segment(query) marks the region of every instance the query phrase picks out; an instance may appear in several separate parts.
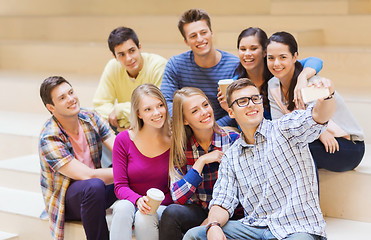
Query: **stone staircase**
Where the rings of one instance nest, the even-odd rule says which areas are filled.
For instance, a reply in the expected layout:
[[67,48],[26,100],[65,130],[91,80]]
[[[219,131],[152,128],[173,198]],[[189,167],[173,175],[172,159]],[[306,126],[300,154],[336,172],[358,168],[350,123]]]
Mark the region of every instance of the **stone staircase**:
[[[361,164],[356,170],[344,173],[336,173],[320,170],[321,206],[327,221],[327,232],[330,240],[370,239],[366,231],[371,225],[371,128],[368,123],[370,113],[366,110],[371,108],[371,68],[369,62],[371,55],[371,0],[236,0],[232,2],[221,0],[190,1],[148,0],[133,2],[118,0],[105,1],[59,0],[34,0],[31,5],[28,0],[0,0],[0,76],[0,239],[18,239],[22,240],[43,239],[51,239],[47,221],[40,219],[43,205],[39,183],[38,136],[43,124],[50,115],[42,104],[39,95],[39,87],[43,79],[51,75],[61,75],[71,82],[79,97],[82,106],[88,107],[92,106],[92,98],[105,64],[112,56],[108,49],[106,40],[110,31],[120,25],[130,26],[138,33],[144,51],[157,53],[167,58],[171,56],[188,50],[176,26],[180,14],[187,9],[194,7],[204,8],[210,13],[215,43],[218,48],[236,54],[236,39],[241,30],[250,26],[259,26],[269,34],[284,30],[294,34],[300,45],[300,57],[317,56],[324,60],[324,66],[321,75],[332,79],[353,113],[364,129],[366,136],[366,154]],[[66,224],[66,240],[85,239],[81,224],[76,222]]]

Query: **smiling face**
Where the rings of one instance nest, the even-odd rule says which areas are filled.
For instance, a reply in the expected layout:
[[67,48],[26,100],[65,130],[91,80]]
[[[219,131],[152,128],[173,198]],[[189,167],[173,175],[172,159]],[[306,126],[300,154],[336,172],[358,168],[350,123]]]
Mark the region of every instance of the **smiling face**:
[[257,36],[256,35],[253,35],[242,38],[239,44],[238,54],[242,65],[246,70],[248,72],[258,68],[264,66],[264,58],[266,54],[266,53],[261,45]]
[[140,49],[141,45],[137,46],[132,39],[130,39],[114,47],[115,57],[121,64],[123,68],[125,68],[129,75],[134,78],[138,75],[143,66],[143,60],[142,58]]
[[213,34],[207,24],[206,20],[201,20],[199,21],[193,22],[185,24],[183,27],[185,35],[185,43],[190,47],[193,52],[195,56],[203,57],[209,54],[213,48],[212,37],[213,39]]
[[[257,128],[263,119],[263,115],[264,111],[262,102],[259,104],[255,104],[250,100],[248,105],[244,107],[240,107],[235,103],[227,110],[231,118],[235,118],[237,122],[241,127],[243,129],[253,128]],[[244,97],[250,97],[254,95],[260,95],[259,91],[256,87],[252,86],[248,86],[241,89],[234,91],[231,96],[231,102],[237,99]]]
[[295,63],[297,59],[297,51],[293,56],[289,49],[289,46],[284,44],[272,41],[267,47],[267,65],[270,72],[281,81],[287,80],[291,80],[294,74],[295,68]]
[[68,84],[65,82],[55,87],[50,93],[53,104],[46,104],[47,109],[58,119],[65,118],[74,117],[78,114],[80,110],[80,106],[78,97],[76,96],[74,91],[72,87]]
[[193,131],[202,130],[208,130],[213,128],[214,124],[214,117],[213,110],[211,106],[206,98],[200,95],[194,95],[186,98],[183,102],[183,107],[184,125],[189,125]]
[[162,128],[164,125],[166,118],[167,114],[165,104],[158,98],[151,96],[147,95],[143,95],[141,98],[139,105],[138,113],[138,117],[143,120],[144,125],[142,126],[150,126],[156,128]]

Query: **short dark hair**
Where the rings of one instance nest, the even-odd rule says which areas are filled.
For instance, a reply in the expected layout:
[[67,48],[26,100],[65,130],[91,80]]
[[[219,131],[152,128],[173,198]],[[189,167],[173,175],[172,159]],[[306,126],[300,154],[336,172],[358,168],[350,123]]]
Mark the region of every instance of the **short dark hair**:
[[45,106],[48,104],[54,105],[54,104],[51,97],[51,91],[56,87],[63,83],[66,83],[71,86],[71,85],[67,80],[60,76],[53,76],[46,78],[43,82],[40,87],[40,96]]
[[126,27],[118,27],[111,32],[108,38],[108,44],[110,51],[114,54],[112,55],[116,56],[115,53],[114,48],[122,43],[131,39],[139,49],[139,40],[137,36],[137,35],[133,29]]
[[183,13],[178,22],[178,28],[182,35],[185,40],[186,38],[184,30],[184,25],[189,23],[205,20],[211,32],[211,25],[210,18],[208,14],[205,10],[201,9],[191,9]]
[[249,86],[253,86],[253,87],[257,88],[253,81],[247,78],[240,78],[230,84],[227,88],[226,93],[226,97],[228,106],[230,106],[232,102],[231,95],[232,97],[233,92],[237,91],[238,90],[242,89]]

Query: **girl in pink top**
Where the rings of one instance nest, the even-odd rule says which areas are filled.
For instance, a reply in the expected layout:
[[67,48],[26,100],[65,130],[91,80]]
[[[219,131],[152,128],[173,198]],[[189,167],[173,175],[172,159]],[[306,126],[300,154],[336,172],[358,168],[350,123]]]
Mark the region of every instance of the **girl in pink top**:
[[[116,195],[120,200],[115,203],[113,212],[113,216],[110,234],[110,240],[123,239],[132,239],[132,227],[134,224],[134,232],[137,240],[147,239],[158,239],[158,227],[159,219],[166,206],[173,202],[172,201],[169,189],[169,180],[168,176],[169,164],[170,132],[170,117],[167,108],[166,102],[160,90],[154,84],[143,84],[136,88],[133,92],[131,99],[131,113],[130,118],[131,128],[119,134],[116,138],[113,150],[113,167],[115,190]],[[151,188],[158,188],[164,192],[165,198],[155,215],[149,215],[150,207],[147,203],[146,191]]]

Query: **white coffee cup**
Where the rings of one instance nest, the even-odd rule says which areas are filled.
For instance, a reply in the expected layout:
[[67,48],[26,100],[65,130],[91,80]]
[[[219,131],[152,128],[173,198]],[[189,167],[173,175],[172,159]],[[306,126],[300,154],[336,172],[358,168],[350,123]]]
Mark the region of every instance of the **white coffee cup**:
[[222,79],[224,80],[219,80],[218,83],[220,89],[224,97],[225,99],[226,97],[226,90],[229,85],[235,80],[231,79]]
[[151,189],[147,190],[147,197],[149,201],[147,203],[151,208],[150,212],[148,213],[151,215],[155,214],[162,201],[166,198],[165,197],[164,193],[160,190],[156,188],[149,188]]

